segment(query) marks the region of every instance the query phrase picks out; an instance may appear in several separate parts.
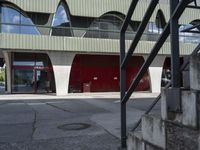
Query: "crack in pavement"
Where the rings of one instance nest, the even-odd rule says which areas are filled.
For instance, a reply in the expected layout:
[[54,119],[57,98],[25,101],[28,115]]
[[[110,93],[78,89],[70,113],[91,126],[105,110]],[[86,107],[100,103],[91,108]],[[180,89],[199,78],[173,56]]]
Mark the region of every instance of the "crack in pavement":
[[36,129],[37,117],[37,111],[26,102],[23,103],[25,104],[29,107],[30,107],[34,114],[34,117],[32,125],[32,132],[30,136],[32,141],[33,139],[33,137]]
[[49,103],[45,103],[45,104],[57,109],[61,110],[65,112],[72,113],[71,111],[64,109]]
[[34,115],[34,120],[32,126],[31,140],[33,140],[33,138],[36,128],[37,116],[37,112],[35,110]]

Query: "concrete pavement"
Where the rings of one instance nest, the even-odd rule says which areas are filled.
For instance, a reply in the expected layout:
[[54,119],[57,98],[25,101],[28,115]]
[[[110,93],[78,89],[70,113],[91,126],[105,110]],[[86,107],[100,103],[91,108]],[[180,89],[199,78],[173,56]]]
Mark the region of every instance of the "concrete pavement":
[[[30,99],[26,100],[14,99],[5,100],[1,99],[0,104],[0,150],[116,150],[120,145],[120,105],[118,98],[103,98],[98,96],[95,98],[85,98],[77,99],[79,98],[56,99],[54,95],[54,99],[47,99],[49,98],[34,100]],[[128,126],[131,128],[134,124],[144,112],[144,111],[152,101],[151,99],[138,98],[130,101],[127,108],[128,120]],[[153,112],[159,113],[160,106],[158,105]]]

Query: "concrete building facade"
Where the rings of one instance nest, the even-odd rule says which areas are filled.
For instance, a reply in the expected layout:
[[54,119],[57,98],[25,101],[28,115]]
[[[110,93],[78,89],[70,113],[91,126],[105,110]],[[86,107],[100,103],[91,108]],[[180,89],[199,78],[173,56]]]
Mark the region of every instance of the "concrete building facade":
[[[119,91],[119,36],[120,30],[131,0],[124,0],[123,2],[119,0],[41,0],[0,0],[0,58],[3,58],[6,65],[7,93],[47,93],[52,92],[58,95],[65,95],[71,92],[110,92]],[[137,73],[148,55],[155,42],[161,33],[166,23],[169,19],[169,6],[167,0],[162,0],[158,5],[141,39],[139,44],[136,49],[136,55],[133,56],[127,68],[127,76],[126,83],[128,88]],[[144,91],[149,91],[159,93],[161,88],[161,82],[167,82],[170,78],[170,45],[167,41],[162,48],[159,54],[138,86],[137,90]],[[200,41],[199,35],[195,33],[185,32],[181,32],[182,30],[200,23],[199,16],[200,10],[192,8],[187,8],[180,20],[180,50],[182,57],[189,54]],[[139,26],[145,11],[149,4],[148,0],[139,1],[139,6],[137,7],[127,31],[126,36],[126,44],[128,48]],[[200,28],[194,28],[195,32]]]

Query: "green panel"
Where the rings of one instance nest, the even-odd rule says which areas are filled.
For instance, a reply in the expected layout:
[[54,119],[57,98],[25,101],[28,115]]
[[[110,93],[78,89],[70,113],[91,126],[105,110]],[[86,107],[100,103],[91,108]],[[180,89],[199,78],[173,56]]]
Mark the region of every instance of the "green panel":
[[[62,37],[40,36],[28,35],[10,34],[0,34],[0,49],[10,50],[15,51],[15,50],[34,51],[66,51],[70,52],[89,53],[118,53],[119,55],[119,40],[103,39],[86,38],[70,37]],[[149,54],[153,46],[154,46],[155,42],[145,41],[140,41],[136,49],[136,54]],[[190,54],[192,50],[194,50],[196,44],[187,44],[181,43],[180,46],[181,55],[186,55]],[[160,54],[170,54],[170,43],[166,42],[160,51]],[[132,41],[126,41],[127,48],[127,50],[130,45]]]

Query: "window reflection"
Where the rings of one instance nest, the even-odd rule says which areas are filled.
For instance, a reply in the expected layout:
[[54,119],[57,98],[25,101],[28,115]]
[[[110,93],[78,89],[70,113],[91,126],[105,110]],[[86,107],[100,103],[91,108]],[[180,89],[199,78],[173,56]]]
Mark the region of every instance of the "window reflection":
[[52,65],[49,58],[47,54],[39,53],[12,53],[12,92],[17,93],[43,93],[55,91],[55,86],[52,68]]
[[58,7],[53,19],[52,25],[52,27],[53,25],[52,32],[51,34],[57,36],[72,36],[72,32],[70,28],[68,27],[70,27],[70,23],[69,14],[67,13],[67,9],[65,9],[65,4],[63,3],[61,3]]
[[69,26],[69,20],[67,14],[63,5],[60,5],[58,8],[54,18],[53,25],[54,26],[63,26],[61,25],[65,24]]
[[14,33],[19,34],[20,32],[20,26],[14,25],[4,25],[3,23],[1,27],[3,28],[1,29],[2,33]]
[[8,6],[1,6],[1,11],[2,15],[1,20],[2,25],[1,27],[2,29],[0,30],[4,33],[10,33],[25,34],[29,34],[38,35],[39,33],[39,32],[32,22],[31,19],[22,14],[17,10]]
[[[120,30],[123,23],[123,19],[119,16],[114,14],[107,14],[101,17],[102,18],[97,19],[92,23],[87,32],[83,35],[84,37],[101,38],[119,39],[120,34]],[[126,39],[133,39],[134,35],[133,29],[129,26],[128,27],[126,35]]]
[[[180,42],[193,43],[200,43],[200,34],[198,33],[186,32],[182,32],[182,31],[191,27],[193,27],[193,26],[192,24],[189,24],[185,25],[181,25],[179,29],[179,40]],[[198,28],[195,28],[190,31],[195,31],[199,32]]]

